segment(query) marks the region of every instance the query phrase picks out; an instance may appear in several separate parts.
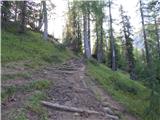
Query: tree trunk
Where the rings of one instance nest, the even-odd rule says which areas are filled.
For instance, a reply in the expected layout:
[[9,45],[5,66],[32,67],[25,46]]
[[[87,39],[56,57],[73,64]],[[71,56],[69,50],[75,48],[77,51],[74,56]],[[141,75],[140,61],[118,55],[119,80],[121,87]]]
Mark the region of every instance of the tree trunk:
[[77,42],[78,44],[77,39],[77,27],[76,14],[74,10],[74,7],[72,11],[71,9],[72,15],[72,25],[71,23],[72,27],[72,35],[71,46],[74,51],[77,52]]
[[96,56],[98,61],[99,57],[99,43],[98,38],[99,40],[98,35],[98,24],[96,20],[96,51],[95,49]]
[[141,18],[142,22],[141,20],[142,26],[143,34],[144,40],[145,48],[146,56],[147,64],[149,67],[151,62],[149,52],[148,41],[146,35],[145,27],[144,22],[144,18],[142,6],[142,1],[140,0],[140,8]]
[[155,25],[156,36],[157,42],[157,46],[158,56],[160,60],[160,43],[158,30],[158,25],[156,20],[156,16],[154,19]]
[[103,20],[101,20],[100,27],[100,43],[99,48],[100,46],[99,51],[98,63],[99,61],[101,63],[103,60]]
[[78,47],[78,52],[82,53],[80,52],[82,52],[82,48],[80,47],[82,47],[81,38],[81,32],[80,23],[80,19],[78,15],[78,19],[77,30],[78,34],[77,32],[78,37],[77,35],[78,40],[78,44],[77,49]]
[[[126,50],[125,54],[127,62],[127,71],[129,72],[130,76],[131,79],[134,80],[136,79],[135,70],[135,61],[133,51],[133,47],[132,40],[130,36],[131,34],[131,30],[132,30],[130,26],[131,26],[130,24],[129,17],[123,13],[125,13],[123,10],[123,9],[122,5],[120,9],[121,13],[122,25],[123,31],[125,42],[125,47],[122,46],[123,49],[124,47],[125,52]],[[122,44],[123,46],[123,42],[122,40]]]
[[43,23],[43,14],[42,3],[41,1],[40,13],[39,14],[38,27],[37,29],[40,31],[41,27],[42,29]]
[[84,13],[83,16],[83,30],[84,38],[84,42],[85,56],[86,58],[90,58],[91,56],[90,50],[88,49],[90,49],[89,46],[88,38],[87,33],[87,20],[86,13]]
[[15,0],[15,13],[14,20],[16,23],[17,19],[17,2]]
[[126,34],[125,32],[126,46],[126,55],[128,66],[128,71],[130,75],[130,79],[135,80],[136,79],[135,68],[135,62],[133,52],[133,47],[131,38],[129,38]]
[[113,71],[116,71],[117,67],[116,69],[116,62],[115,49],[115,45],[113,33],[112,22],[113,24],[112,20],[111,7],[111,1],[109,0],[109,10],[110,24],[110,41],[111,55],[111,67]]
[[43,36],[46,41],[48,38],[48,23],[47,14],[46,1],[42,1],[43,3],[43,8],[44,22],[44,32]]
[[19,32],[22,33],[26,32],[25,31],[26,19],[26,1],[22,1],[21,4],[21,19],[20,28]]
[[87,25],[88,23],[88,39],[89,51],[91,54],[91,50],[90,39],[90,12],[88,7],[87,19],[88,17]]

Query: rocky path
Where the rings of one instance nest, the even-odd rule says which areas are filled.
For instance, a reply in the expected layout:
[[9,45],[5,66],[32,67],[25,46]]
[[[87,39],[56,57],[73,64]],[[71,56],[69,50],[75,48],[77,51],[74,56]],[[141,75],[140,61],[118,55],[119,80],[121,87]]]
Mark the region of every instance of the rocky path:
[[46,74],[56,74],[57,78],[58,79],[54,79],[54,87],[49,92],[50,100],[48,100],[49,102],[70,107],[73,107],[87,110],[91,110],[96,111],[100,113],[99,115],[91,114],[90,115],[82,114],[75,112],[73,113],[65,111],[58,110],[52,109],[54,108],[48,109],[49,111],[50,120],[119,120],[121,119],[120,114],[124,114],[128,120],[136,120],[135,118],[127,114],[123,108],[117,103],[113,101],[111,97],[108,95],[104,93],[103,89],[99,87],[86,75],[85,66],[83,62],[83,60],[72,60],[62,66],[57,68],[52,68],[50,67],[46,68]]
[[[54,85],[47,92],[48,96],[49,96],[47,100],[45,101],[55,104],[69,108],[73,107],[77,109],[86,110],[88,110],[98,112],[98,114],[89,114],[86,112],[71,112],[67,110],[59,109],[52,108],[43,106],[47,108],[49,118],[47,119],[52,120],[122,120],[137,120],[137,119],[125,111],[125,110],[121,105],[116,102],[107,94],[103,90],[100,86],[96,84],[94,80],[93,79],[92,81],[90,77],[86,75],[86,69],[82,59],[80,60],[74,60],[76,59],[68,61],[64,64],[55,66],[48,66],[38,71],[36,71],[32,77],[35,78],[47,79],[53,81]],[[20,82],[12,81],[9,83],[6,82],[7,86],[9,84],[23,84]],[[24,83],[30,82],[33,79],[29,79],[31,80],[24,81]]]

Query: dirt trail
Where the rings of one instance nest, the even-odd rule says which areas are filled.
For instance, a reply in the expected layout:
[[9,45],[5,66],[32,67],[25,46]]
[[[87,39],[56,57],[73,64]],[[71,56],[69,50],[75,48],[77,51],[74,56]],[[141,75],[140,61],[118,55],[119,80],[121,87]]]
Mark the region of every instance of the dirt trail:
[[[45,68],[51,72],[47,74],[58,73],[59,76],[57,80],[55,78],[54,81],[54,85],[53,89],[50,90],[49,93],[50,98],[53,98],[48,102],[57,103],[61,105],[62,105],[85,109],[90,110],[98,111],[99,112],[104,114],[102,115],[91,115],[87,116],[84,114],[72,113],[50,109],[47,110],[49,110],[50,120],[120,120],[122,115],[126,120],[138,120],[131,115],[127,113],[123,107],[112,99],[109,95],[104,92],[102,88],[98,85],[86,75],[85,66],[83,62],[83,60],[72,60],[58,68],[61,69],[61,72],[56,72],[56,69],[52,68]],[[70,74],[68,74],[68,71],[70,71]]]
[[[49,66],[37,71],[31,76],[30,80],[24,80],[23,79],[24,83],[32,81],[32,80],[37,78],[46,79],[53,81],[54,85],[52,88],[47,91],[47,93],[49,97],[46,101],[53,103],[70,107],[75,107],[80,109],[91,110],[96,111],[102,114],[96,115],[98,114],[91,114],[71,112],[58,110],[50,108],[47,108],[49,119],[50,120],[122,120],[137,120],[137,119],[125,111],[125,109],[119,104],[115,101],[105,92],[103,90],[100,86],[93,81],[90,77],[86,75],[86,69],[84,64],[83,59],[79,60],[74,59],[69,61],[64,64],[55,66]],[[6,85],[11,84],[13,85],[14,83],[22,85],[18,78],[16,83],[16,81],[9,83],[6,82]],[[5,110],[10,109],[9,107]],[[5,83],[2,84],[5,85]]]

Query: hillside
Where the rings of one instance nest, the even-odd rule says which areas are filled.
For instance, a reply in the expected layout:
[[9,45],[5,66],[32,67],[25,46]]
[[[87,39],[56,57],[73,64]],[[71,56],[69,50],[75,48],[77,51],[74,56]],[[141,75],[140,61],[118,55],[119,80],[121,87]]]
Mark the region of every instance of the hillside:
[[[127,120],[138,120],[138,118],[143,120],[143,114],[148,105],[149,90],[140,83],[129,79],[129,75],[125,72],[121,71],[114,72],[110,69],[104,65],[98,63],[94,60],[84,60],[83,58],[75,56],[73,53],[62,45],[56,45],[52,42],[42,40],[41,34],[29,30],[26,34],[20,34],[16,33],[14,29],[12,30],[6,30],[2,29],[2,42],[1,40],[2,47],[1,54],[2,60],[2,90],[1,94],[2,102],[2,118],[5,120],[28,120],[26,119],[33,120],[44,120],[55,119],[62,120],[65,118],[69,120],[77,120],[81,119],[86,120],[99,120],[104,119],[120,120],[118,119]],[[49,101],[57,104],[90,110],[97,111],[104,114],[102,115],[89,115],[82,113],[67,112],[65,111],[48,109],[48,107],[43,107],[40,102],[42,100]]]
[[127,73],[123,71],[112,72],[111,70],[104,65],[96,63],[95,61],[92,61],[87,63],[88,70],[88,74],[99,83],[102,87],[102,88],[106,90],[109,95],[122,104],[127,108],[127,110],[135,115],[140,117],[144,119],[144,111],[145,111],[149,101],[148,100],[150,91],[142,84],[136,81],[131,80],[129,77],[128,73]]
[[[73,57],[72,56],[71,52],[67,49],[64,48],[63,45],[56,45],[52,44],[52,42],[45,41],[42,39],[42,35],[39,33],[38,33],[31,31],[26,32],[28,33],[22,34],[17,33],[16,28],[14,24],[13,23],[13,27],[12,24],[8,26],[6,30],[2,29],[2,40],[1,44],[2,48],[2,63],[6,63],[10,62],[19,61],[25,60],[26,61],[30,60],[31,61],[30,65],[35,64],[39,64],[52,63],[63,62],[71,57]],[[34,67],[33,65],[32,67]]]

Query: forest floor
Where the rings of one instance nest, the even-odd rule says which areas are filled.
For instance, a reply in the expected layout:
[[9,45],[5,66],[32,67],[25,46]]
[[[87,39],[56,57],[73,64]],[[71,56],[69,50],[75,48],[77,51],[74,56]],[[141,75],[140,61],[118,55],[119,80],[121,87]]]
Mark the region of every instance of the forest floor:
[[[86,67],[84,63],[83,59],[72,59],[62,64],[53,65],[42,67],[38,69],[34,70],[30,68],[26,68],[24,63],[9,63],[2,67],[2,78],[4,79],[2,82],[2,120],[62,120],[138,120],[138,119],[126,111],[125,107],[120,104],[114,100],[112,98],[107,92],[103,90],[100,85],[90,78],[86,73]],[[76,112],[63,109],[57,109],[41,105],[42,100],[55,104],[59,106],[64,106],[70,109],[72,107],[77,109],[84,110],[84,112]],[[97,114],[90,114],[86,112],[86,110],[91,111],[97,112]]]

